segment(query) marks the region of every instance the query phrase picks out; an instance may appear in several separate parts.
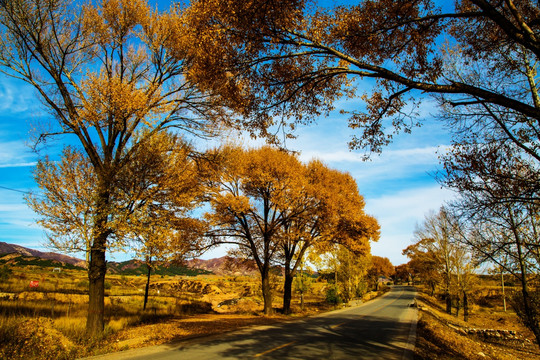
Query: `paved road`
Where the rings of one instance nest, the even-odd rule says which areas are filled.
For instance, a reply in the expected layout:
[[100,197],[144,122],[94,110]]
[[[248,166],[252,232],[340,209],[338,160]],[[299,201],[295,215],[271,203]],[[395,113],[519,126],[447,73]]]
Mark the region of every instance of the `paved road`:
[[103,360],[118,360],[131,359],[135,360],[210,359],[304,359],[412,359],[412,350],[414,346],[417,313],[415,308],[410,307],[416,294],[413,287],[397,286],[382,297],[359,306],[330,312],[303,320],[247,329],[208,339],[138,349],[92,358]]

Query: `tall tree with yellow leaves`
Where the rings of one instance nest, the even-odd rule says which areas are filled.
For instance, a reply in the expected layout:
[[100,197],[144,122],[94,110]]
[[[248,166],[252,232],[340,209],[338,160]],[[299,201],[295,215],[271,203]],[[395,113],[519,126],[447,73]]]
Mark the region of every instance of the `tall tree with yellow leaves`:
[[[57,134],[69,134],[79,143],[81,152],[91,165],[94,185],[88,233],[90,238],[88,334],[96,336],[104,329],[104,283],[106,268],[105,255],[117,229],[111,219],[115,209],[114,195],[116,184],[148,137],[166,128],[175,128],[205,136],[225,117],[215,98],[201,92],[187,75],[188,53],[186,46],[193,46],[191,42],[183,41],[183,28],[179,12],[172,10],[164,14],[151,9],[145,0],[105,0],[83,5],[64,0],[11,0],[0,2],[0,68],[2,72],[25,81],[34,87],[45,108],[52,116],[49,122],[40,124],[43,130],[37,138],[39,143]],[[142,134],[140,138],[135,137],[136,132]]]
[[302,205],[294,216],[290,216],[284,219],[281,235],[280,254],[283,259],[284,271],[284,286],[283,309],[284,313],[289,313],[292,296],[292,284],[299,265],[303,260],[305,252],[314,246],[319,252],[329,250],[334,244],[339,244],[358,256],[370,254],[370,241],[377,241],[379,236],[379,226],[376,220],[364,212],[365,203],[363,197],[359,194],[357,184],[350,174],[331,169],[318,160],[313,160],[305,167],[304,178],[304,189],[296,194],[297,198],[296,202]]
[[[154,261],[165,260],[180,260],[188,253],[198,251],[204,228],[204,222],[190,216],[190,211],[200,204],[201,180],[195,163],[190,156],[192,148],[176,135],[163,132],[144,139],[145,145],[140,147],[123,173],[116,177],[111,196],[109,221],[113,230],[107,239],[107,247],[109,251],[122,250],[128,247],[146,260],[150,272]],[[40,161],[36,168],[34,177],[42,192],[27,197],[28,204],[41,218],[38,222],[46,229],[50,245],[58,249],[71,252],[78,251],[86,252],[88,261],[92,244],[92,217],[96,189],[95,182],[95,174],[89,161],[82,153],[66,147],[60,162]],[[136,134],[136,138],[142,138],[143,134]]]
[[234,244],[248,257],[254,259],[260,273],[265,315],[272,313],[272,294],[270,280],[270,270],[280,250],[280,234],[284,222],[302,211],[303,204],[297,201],[297,194],[303,190],[303,165],[295,156],[283,151],[266,146],[259,149],[246,150],[232,147],[221,150],[223,160],[215,175],[211,179],[207,192],[210,196],[211,211],[205,215],[211,227],[208,236],[213,244]]

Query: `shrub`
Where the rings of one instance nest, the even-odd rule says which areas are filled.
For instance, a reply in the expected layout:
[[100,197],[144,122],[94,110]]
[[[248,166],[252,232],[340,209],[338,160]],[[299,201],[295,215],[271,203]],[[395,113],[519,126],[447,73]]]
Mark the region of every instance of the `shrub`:
[[0,267],[0,280],[2,281],[6,281],[10,278],[12,274],[12,270],[8,266],[4,265]]
[[342,300],[339,294],[339,291],[337,285],[331,285],[327,288],[326,293],[326,302],[333,305],[338,305],[342,303]]

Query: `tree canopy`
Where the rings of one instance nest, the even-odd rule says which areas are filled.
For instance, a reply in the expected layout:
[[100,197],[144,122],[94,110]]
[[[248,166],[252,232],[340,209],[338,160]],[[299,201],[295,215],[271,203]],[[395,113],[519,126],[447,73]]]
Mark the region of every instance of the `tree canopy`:
[[209,88],[227,89],[230,101],[257,119],[253,124],[277,124],[282,126],[306,123],[334,108],[335,101],[345,96],[363,98],[365,106],[349,113],[349,126],[354,130],[350,145],[354,149],[367,146],[373,151],[379,151],[398,132],[408,132],[417,124],[416,109],[423,94],[430,94],[447,111],[461,113],[463,130],[488,124],[496,130],[499,139],[513,143],[538,161],[538,121],[540,117],[540,103],[536,78],[536,65],[540,51],[540,7],[531,1],[512,1],[460,0],[453,7],[430,0],[367,1],[321,9],[312,1],[280,1],[202,0],[192,2],[190,9],[185,15],[191,31],[188,35],[200,39],[201,44],[196,50],[201,62],[193,67],[193,75]]

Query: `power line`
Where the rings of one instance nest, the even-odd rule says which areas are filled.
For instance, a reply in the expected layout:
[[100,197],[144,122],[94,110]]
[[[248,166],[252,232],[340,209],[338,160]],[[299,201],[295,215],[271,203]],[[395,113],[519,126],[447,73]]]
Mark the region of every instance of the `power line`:
[[30,192],[29,191],[25,191],[11,188],[3,186],[0,185],[0,189],[8,190],[10,191],[26,194],[30,194]]

